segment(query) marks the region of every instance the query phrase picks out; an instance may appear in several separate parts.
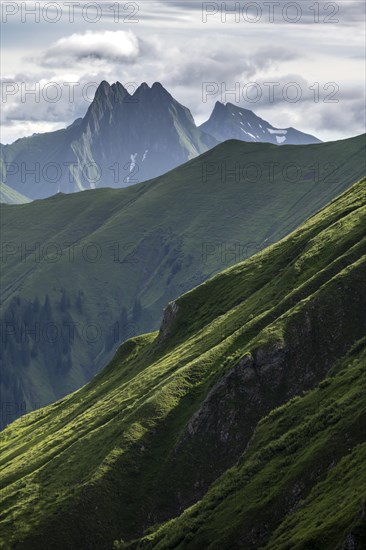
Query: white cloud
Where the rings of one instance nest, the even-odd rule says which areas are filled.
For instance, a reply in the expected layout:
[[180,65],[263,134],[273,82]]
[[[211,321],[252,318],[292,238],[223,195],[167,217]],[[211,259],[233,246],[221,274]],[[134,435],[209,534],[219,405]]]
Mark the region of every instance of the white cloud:
[[99,32],[87,31],[84,33],[76,33],[58,40],[48,48],[42,57],[41,61],[42,65],[51,67],[64,66],[68,66],[79,61],[104,61],[124,63],[134,62],[138,57],[140,49],[139,41],[136,35],[131,31],[112,31],[107,30]]

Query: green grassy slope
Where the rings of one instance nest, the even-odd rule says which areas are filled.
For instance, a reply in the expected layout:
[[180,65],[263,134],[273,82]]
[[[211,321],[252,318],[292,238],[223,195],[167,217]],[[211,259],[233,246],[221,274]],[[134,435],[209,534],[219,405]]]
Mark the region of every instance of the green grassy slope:
[[[58,402],[15,421],[1,435],[1,517],[2,549],[111,549],[114,540],[135,540],[147,528],[175,517],[203,497],[203,501],[174,521],[131,545],[165,548],[241,548],[246,547],[303,548],[301,540],[327,541],[325,548],[334,548],[354,523],[355,531],[366,491],[364,465],[350,484],[342,485],[342,474],[349,476],[363,463],[365,436],[364,380],[365,354],[362,340],[366,332],[366,182],[365,178],[286,238],[257,255],[225,271],[174,301],[166,308],[160,332],[137,337],[122,345],[111,363],[84,388]],[[326,507],[333,503],[338,513],[326,518]],[[295,546],[286,546],[287,532]],[[353,499],[355,486],[361,495]],[[271,412],[290,400],[286,407]]]
[[31,202],[31,200],[16,191],[7,185],[0,181],[0,203],[13,204],[22,204]]
[[117,544],[117,548],[196,549],[237,549],[241,548],[334,550],[338,548],[366,548],[366,505],[366,342],[364,338],[333,370],[330,376],[303,397],[297,397],[273,411],[258,424],[253,440],[236,465],[219,478],[202,500],[176,519],[155,530],[141,540],[127,545]]
[[[365,136],[319,145],[278,147],[270,144],[249,144],[233,141],[225,143],[160,178],[122,190],[103,189],[70,195],[59,195],[27,205],[1,207],[3,250],[1,290],[4,312],[1,318],[16,324],[27,318],[31,330],[37,322],[43,332],[51,322],[56,325],[61,359],[55,364],[55,352],[42,334],[38,343],[31,334],[22,347],[21,357],[16,356],[21,336],[0,361],[6,373],[14,362],[18,369],[7,377],[1,388],[5,401],[14,404],[14,415],[57,399],[81,386],[111,358],[118,344],[128,336],[156,329],[165,304],[220,271],[250,256],[283,237],[365,173]],[[113,336],[122,308],[126,309],[125,329]],[[75,338],[70,338],[68,326],[76,323]],[[143,311],[133,309],[137,299]],[[44,305],[48,294],[50,307]],[[97,329],[87,332],[92,324]],[[26,253],[35,249],[37,254]]]

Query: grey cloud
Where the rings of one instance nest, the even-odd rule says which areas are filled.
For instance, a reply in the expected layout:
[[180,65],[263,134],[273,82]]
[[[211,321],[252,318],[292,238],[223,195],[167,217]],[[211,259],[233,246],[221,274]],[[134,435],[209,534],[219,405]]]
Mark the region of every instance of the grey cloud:
[[365,116],[364,101],[361,95],[358,98],[350,99],[342,103],[340,109],[334,110],[328,108],[324,105],[321,105],[319,111],[312,121],[314,128],[318,128],[319,130],[326,129],[329,131],[343,132],[345,128],[353,134],[360,134],[365,132]]
[[[351,135],[358,131],[357,112],[358,99],[363,97],[361,38],[357,27],[363,20],[361,13],[365,8],[362,2],[342,2],[342,13],[355,22],[355,32],[351,34],[341,22],[335,34],[333,25],[316,25],[296,28],[292,25],[219,24],[201,25],[201,2],[170,2],[140,2],[141,24],[132,26],[120,25],[96,25],[92,34],[101,40],[96,48],[92,41],[82,39],[87,35],[80,21],[73,26],[61,25],[51,39],[49,26],[39,25],[27,59],[23,58],[29,42],[19,52],[19,72],[13,80],[30,84],[42,80],[60,82],[63,73],[76,75],[81,84],[103,80],[138,83],[161,81],[178,101],[186,105],[201,122],[208,117],[218,94],[205,104],[201,97],[202,83],[206,81],[225,83],[229,90],[238,82],[242,85],[255,80],[261,85],[265,82],[279,82],[281,86],[293,81],[297,82],[306,93],[299,104],[290,104],[279,95],[272,104],[265,95],[256,103],[241,102],[242,106],[268,114],[268,120],[277,124],[276,115],[293,113],[297,128],[316,134],[319,129],[326,130],[326,124],[337,135]],[[11,120],[34,121],[34,131],[42,131],[37,124],[52,121],[66,125],[85,113],[89,104],[75,87],[75,102],[69,103],[66,93],[55,105],[42,101],[36,105],[31,101],[22,104],[18,97],[10,98],[5,107],[3,116],[8,126]],[[312,72],[311,61],[317,75],[321,74],[322,66],[336,59],[338,63],[333,65],[336,79],[340,79],[342,115],[332,122],[332,118],[339,108],[325,105],[315,105],[308,89]],[[351,58],[355,69],[353,89],[342,89],[349,76],[341,74],[338,64],[345,64]],[[105,32],[126,31],[131,27],[134,38],[126,42],[128,48],[118,48],[121,42]],[[20,43],[25,38],[21,24],[17,31]],[[4,48],[5,58],[8,50],[14,55],[15,50]],[[168,20],[173,22],[171,26],[165,25]],[[9,62],[7,72],[13,70]],[[10,40],[14,49],[14,38]]]
[[[364,25],[365,6],[364,2],[357,0],[349,0],[345,1],[336,0],[332,1],[324,0],[319,1],[319,12],[314,12],[314,2],[310,0],[298,0],[294,2],[287,0],[243,0],[209,1],[201,2],[194,0],[189,1],[160,0],[161,5],[178,7],[188,11],[194,10],[203,13],[211,12],[207,20],[220,20],[221,12],[227,13],[227,21],[234,20],[234,16],[230,16],[230,12],[237,13],[238,23],[254,25],[254,21],[260,23],[291,24],[290,20],[296,20],[296,15],[299,15],[298,24],[350,25],[359,24]],[[292,8],[290,4],[296,4],[298,9]]]

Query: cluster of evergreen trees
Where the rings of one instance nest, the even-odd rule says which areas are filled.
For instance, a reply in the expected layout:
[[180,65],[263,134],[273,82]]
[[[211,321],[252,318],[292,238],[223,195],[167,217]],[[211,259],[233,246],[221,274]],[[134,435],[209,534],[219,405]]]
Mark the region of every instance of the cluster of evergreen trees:
[[51,369],[54,364],[57,373],[62,374],[71,367],[71,348],[75,335],[72,330],[64,330],[72,324],[72,318],[69,311],[70,307],[70,301],[66,292],[62,290],[59,304],[53,305],[47,294],[42,304],[37,296],[34,300],[26,300],[18,296],[12,299],[2,315],[0,323],[0,332],[1,344],[0,359],[2,370],[6,377],[11,365],[12,374],[16,369],[29,366],[32,359],[35,360],[41,356],[48,362]]
[[120,314],[116,320],[112,323],[107,331],[105,339],[105,351],[109,352],[122,342],[138,334],[139,332],[138,323],[142,316],[143,311],[140,300],[136,299],[133,305],[130,317],[125,307],[122,307]]
[[[48,294],[41,300],[37,296],[32,300],[27,300],[19,296],[14,297],[6,306],[0,317],[0,368],[1,372],[0,389],[3,401],[14,404],[21,415],[29,394],[29,388],[24,388],[24,369],[37,369],[41,372],[47,372],[48,377],[56,387],[60,386],[59,378],[68,376],[73,366],[78,344],[85,336],[88,314],[82,290],[71,296],[65,289],[61,289],[60,294],[55,298],[51,299]],[[143,311],[140,301],[136,299],[129,313],[125,307],[121,307],[119,315],[109,323],[100,328],[100,341],[91,346],[86,368],[85,379],[89,378],[95,371],[96,366],[94,362],[96,354],[101,352],[108,354],[122,342],[140,332],[138,323],[142,316]],[[85,325],[79,321],[85,319]]]

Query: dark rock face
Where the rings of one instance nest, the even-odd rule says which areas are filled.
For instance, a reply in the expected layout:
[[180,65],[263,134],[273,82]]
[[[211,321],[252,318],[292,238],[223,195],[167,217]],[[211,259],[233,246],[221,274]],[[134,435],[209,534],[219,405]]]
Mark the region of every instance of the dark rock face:
[[[177,480],[177,486],[167,489],[172,509],[159,515],[159,505],[150,513],[158,523],[177,514],[201,498],[219,475],[236,463],[244,452],[252,437],[257,423],[272,410],[305,391],[313,388],[322,381],[338,359],[348,352],[354,341],[362,337],[366,327],[366,312],[357,307],[357,303],[364,303],[366,299],[366,285],[360,296],[355,297],[345,282],[338,294],[334,293],[331,301],[315,297],[299,312],[294,314],[284,328],[281,338],[268,341],[247,353],[213,386],[199,408],[191,417],[182,431],[168,460],[164,471]],[[288,510],[294,507],[302,496],[305,486],[295,485],[292,494],[283,505]],[[168,308],[162,334],[166,334],[174,317],[174,308]],[[188,457],[194,457],[194,467],[187,468]],[[321,476],[323,472],[310,472],[311,476]],[[365,275],[359,270],[360,280],[365,281]],[[246,540],[252,544],[254,536]],[[353,321],[348,323],[352,315]]]
[[363,550],[366,546],[366,500],[362,506],[357,515],[354,519],[352,528],[345,538],[341,545],[338,546],[336,550]]
[[157,338],[158,343],[164,342],[171,333],[172,325],[178,311],[178,305],[173,301],[168,304],[164,311],[161,326],[159,331],[158,340]]

